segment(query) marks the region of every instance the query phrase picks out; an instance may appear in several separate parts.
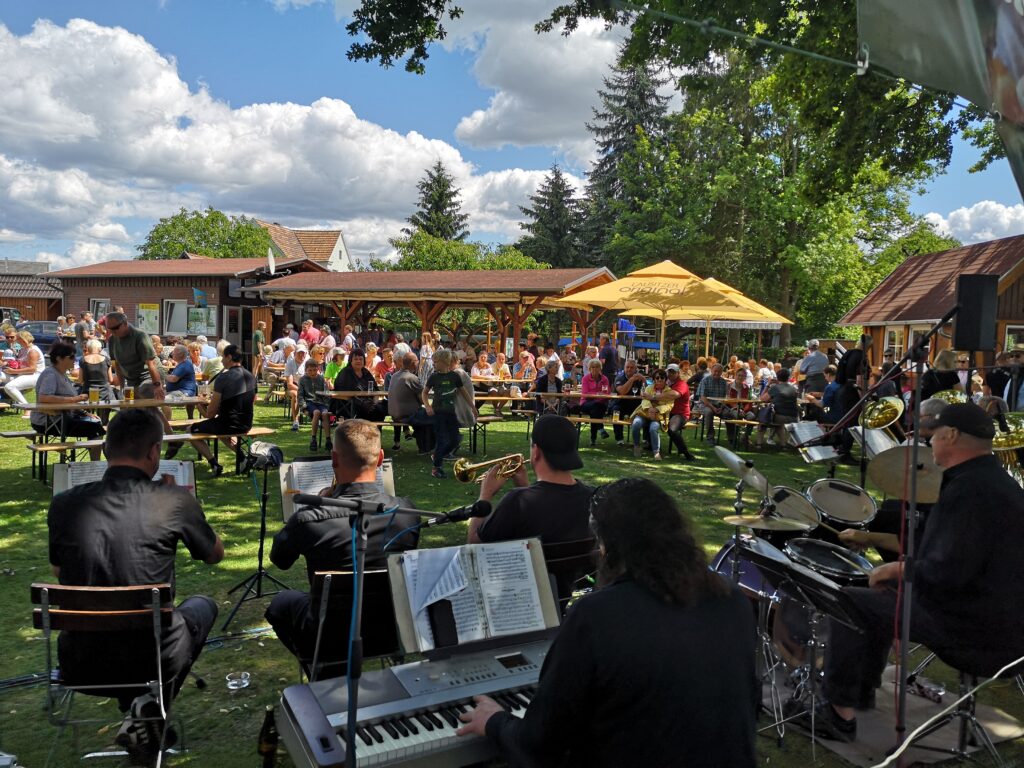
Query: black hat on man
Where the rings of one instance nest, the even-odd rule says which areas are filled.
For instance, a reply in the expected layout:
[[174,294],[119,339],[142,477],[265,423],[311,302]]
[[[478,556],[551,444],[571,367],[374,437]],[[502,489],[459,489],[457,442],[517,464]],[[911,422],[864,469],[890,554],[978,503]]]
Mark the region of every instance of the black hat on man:
[[934,422],[936,429],[943,426],[954,428],[963,433],[983,439],[990,440],[995,436],[995,425],[993,419],[980,407],[972,403],[964,404],[950,404],[937,415]]
[[556,470],[567,471],[578,469],[582,467],[583,463],[577,451],[577,435],[576,428],[565,417],[549,414],[538,418],[534,426],[532,442],[542,451],[547,462]]

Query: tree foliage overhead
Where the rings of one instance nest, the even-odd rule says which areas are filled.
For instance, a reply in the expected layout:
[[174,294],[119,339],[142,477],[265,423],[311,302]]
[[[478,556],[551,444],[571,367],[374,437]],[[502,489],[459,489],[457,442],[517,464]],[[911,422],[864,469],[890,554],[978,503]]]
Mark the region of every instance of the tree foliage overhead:
[[520,211],[528,218],[519,225],[527,233],[515,245],[523,254],[558,268],[579,266],[582,262],[578,241],[581,218],[580,202],[575,196],[575,192],[558,166],[554,165],[537,190],[529,199],[532,205],[528,207],[520,206]]
[[[466,227],[469,216],[461,211],[460,190],[455,186],[454,179],[439,159],[427,172],[417,185],[419,191],[418,210],[407,219],[414,229],[445,240],[465,240],[469,233]],[[406,229],[406,233],[411,234],[413,230]]]
[[424,62],[429,57],[427,46],[430,42],[442,40],[447,36],[443,23],[445,17],[452,20],[461,17],[462,9],[447,0],[364,0],[353,14],[353,20],[345,27],[350,36],[365,35],[366,42],[353,42],[347,53],[348,59],[356,61],[379,61],[385,67],[392,67],[398,59],[408,54],[404,69],[417,74],[423,74],[425,70]]
[[144,243],[138,246],[139,260],[178,259],[184,251],[214,258],[251,258],[264,257],[272,243],[269,233],[253,219],[242,216],[229,216],[209,206],[205,211],[188,211],[183,207],[174,215],[160,219],[149,233]]

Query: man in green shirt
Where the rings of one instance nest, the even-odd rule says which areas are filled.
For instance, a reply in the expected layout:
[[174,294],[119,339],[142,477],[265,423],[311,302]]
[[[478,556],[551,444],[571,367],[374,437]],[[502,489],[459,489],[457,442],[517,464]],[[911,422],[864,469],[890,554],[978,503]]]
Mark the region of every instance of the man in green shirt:
[[[107,341],[109,355],[116,378],[115,386],[132,386],[138,389],[144,385],[152,385],[152,396],[160,400],[164,399],[165,394],[158,368],[158,359],[150,338],[146,333],[131,326],[123,313],[113,312],[106,315],[106,327],[109,335]],[[147,397],[149,392],[139,393],[141,397]]]
[[265,321],[258,321],[257,326],[252,335],[252,362],[251,371],[255,377],[259,376],[262,361],[263,349],[265,342],[265,335],[266,325]]

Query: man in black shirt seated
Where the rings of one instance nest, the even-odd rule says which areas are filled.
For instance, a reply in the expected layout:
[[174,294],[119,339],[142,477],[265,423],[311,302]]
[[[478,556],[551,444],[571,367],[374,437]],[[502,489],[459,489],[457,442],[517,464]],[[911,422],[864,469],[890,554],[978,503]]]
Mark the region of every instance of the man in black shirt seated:
[[545,766],[587,766],[593,768],[635,766],[673,766],[749,768],[755,765],[756,709],[760,691],[755,672],[754,619],[748,602],[720,576],[709,571],[706,556],[692,533],[692,526],[669,495],[648,479],[630,478],[599,488],[592,501],[593,516],[602,554],[599,573],[600,589],[578,601],[570,610],[543,664],[536,693],[522,720],[515,719],[490,697],[475,696],[476,709],[463,714],[459,735],[475,734],[493,739],[514,764]]
[[[533,430],[530,460],[538,481],[530,486],[525,465],[512,477],[515,487],[507,493],[488,517],[469,519],[468,543],[501,541],[538,537],[546,544],[591,538],[589,505],[593,488],[573,478],[572,471],[584,466],[576,448],[577,435],[575,427],[564,417],[550,414],[539,417]],[[481,484],[479,500],[490,502],[505,483],[505,478],[498,476],[497,467],[492,467]]]
[[[945,468],[941,493],[928,518],[916,557],[910,621],[910,641],[925,645],[947,663],[975,675],[990,676],[1024,653],[1024,574],[1019,563],[1018,543],[1024,538],[1024,490],[1009,476],[991,450],[994,422],[974,404],[948,405],[936,418],[931,443],[936,463]],[[845,589],[859,610],[863,633],[830,620],[830,643],[826,650],[824,677],[826,701],[814,719],[818,732],[828,738],[852,740],[856,737],[855,711],[872,707],[893,638],[898,593],[892,588],[903,573],[903,562],[892,562],[873,569],[869,588]]]
[[[352,566],[350,510],[334,507],[306,507],[296,511],[274,539],[269,559],[278,567],[287,571],[301,555],[305,559],[308,578],[312,585],[316,571],[350,570]],[[334,498],[352,498],[389,507],[412,507],[409,499],[383,494],[376,482],[376,473],[384,458],[377,426],[360,418],[341,422],[335,429],[331,459],[336,483],[320,494]],[[316,641],[318,614],[313,608],[310,594],[286,589],[275,596],[264,614],[282,643],[301,659],[312,660]],[[386,567],[386,555],[417,547],[419,517],[406,514],[372,516],[369,521],[365,567],[370,570]],[[346,660],[350,615],[338,616],[329,613],[324,627],[321,657],[326,663]],[[331,672],[345,672],[336,664]]]
[[[191,425],[189,432],[201,434],[235,435],[248,433],[252,426],[257,385],[254,376],[242,366],[243,354],[236,345],[227,345],[222,354],[223,371],[214,378],[211,398],[206,410],[206,419]],[[198,453],[208,461],[215,477],[223,473],[223,467],[215,461],[212,451],[204,441],[194,441],[193,445]],[[175,443],[168,447],[166,458],[173,458],[180,448],[181,443]],[[234,451],[232,437],[224,437],[221,441]]]
[[[109,464],[101,481],[79,485],[53,497],[48,514],[50,564],[61,585],[111,587],[175,583],[175,557],[178,540],[183,542],[193,559],[216,565],[224,556],[223,544],[208,524],[195,495],[170,483],[151,481],[159,467],[163,430],[162,423],[151,409],[127,409],[110,420],[104,448]],[[116,684],[156,678],[152,630],[116,634],[62,632],[57,646],[62,677],[71,684]],[[161,661],[167,704],[176,695],[203,647],[217,615],[217,604],[209,598],[200,596],[188,598],[175,609],[161,636]],[[122,712],[128,713],[115,740],[135,758],[155,755],[160,741],[159,705],[153,694],[134,689],[111,689]],[[170,732],[163,743],[172,741]]]

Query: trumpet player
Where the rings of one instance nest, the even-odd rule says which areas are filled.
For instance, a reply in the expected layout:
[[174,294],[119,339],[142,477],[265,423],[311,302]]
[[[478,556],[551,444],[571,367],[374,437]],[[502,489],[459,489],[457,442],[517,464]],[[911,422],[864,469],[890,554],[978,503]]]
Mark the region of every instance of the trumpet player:
[[[468,543],[492,542],[537,537],[545,543],[572,541],[592,537],[589,522],[589,503],[594,489],[573,477],[573,471],[584,466],[577,450],[576,428],[564,416],[544,415],[537,419],[532,438],[530,460],[537,479],[531,486],[524,463],[511,477],[514,487],[505,494],[488,517],[469,519]],[[490,502],[507,481],[496,464],[487,473],[481,483],[479,499]]]

